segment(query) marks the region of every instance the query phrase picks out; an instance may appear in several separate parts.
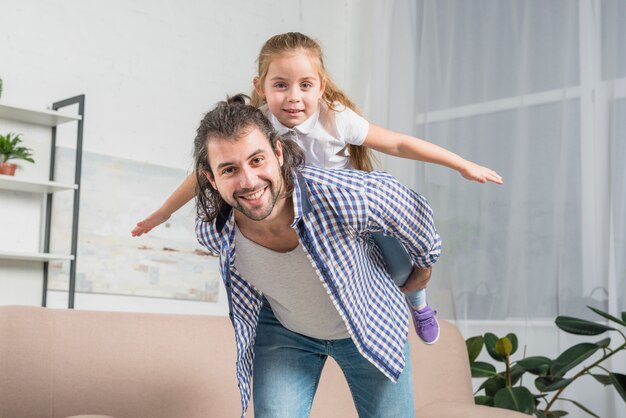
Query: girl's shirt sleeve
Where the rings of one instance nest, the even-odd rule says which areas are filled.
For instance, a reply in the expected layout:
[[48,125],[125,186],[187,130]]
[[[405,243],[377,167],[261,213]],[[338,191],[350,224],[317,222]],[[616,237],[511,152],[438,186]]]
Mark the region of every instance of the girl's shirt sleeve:
[[335,106],[334,114],[337,136],[347,144],[357,145],[359,146],[363,144],[368,133],[369,129],[369,122],[352,110],[344,106]]

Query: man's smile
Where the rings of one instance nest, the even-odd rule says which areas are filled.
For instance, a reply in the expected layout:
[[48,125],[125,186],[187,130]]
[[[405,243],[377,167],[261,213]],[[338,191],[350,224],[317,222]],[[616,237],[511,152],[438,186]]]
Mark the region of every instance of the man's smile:
[[257,190],[257,191],[246,194],[239,194],[238,197],[245,200],[249,201],[253,201],[259,199],[264,193],[268,186],[266,186],[261,189]]

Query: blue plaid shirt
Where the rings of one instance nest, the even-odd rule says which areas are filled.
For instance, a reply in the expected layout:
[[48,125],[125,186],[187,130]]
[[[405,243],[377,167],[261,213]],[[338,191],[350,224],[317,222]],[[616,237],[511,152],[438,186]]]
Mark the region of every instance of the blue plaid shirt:
[[[312,265],[330,296],[334,305],[344,321],[351,337],[361,354],[390,379],[395,382],[406,364],[403,353],[408,331],[407,309],[401,292],[389,277],[380,251],[371,238],[371,233],[378,232],[393,236],[401,242],[417,266],[425,268],[434,264],[440,255],[441,241],[433,222],[431,209],[423,197],[402,185],[387,173],[350,170],[326,170],[309,166],[295,172],[293,193],[294,217],[292,225]],[[250,399],[255,333],[263,295],[240,276],[235,267],[235,230],[234,215],[230,206],[211,223],[197,220],[196,231],[199,242],[220,259],[220,270],[227,292],[230,315],[235,331],[237,354],[236,372],[242,399],[242,406],[244,415]]]

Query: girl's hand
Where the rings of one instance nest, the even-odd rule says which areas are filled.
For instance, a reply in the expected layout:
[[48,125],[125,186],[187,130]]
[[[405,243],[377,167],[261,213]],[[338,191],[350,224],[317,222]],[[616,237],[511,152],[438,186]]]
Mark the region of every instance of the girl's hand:
[[493,182],[497,184],[503,184],[503,178],[494,171],[486,167],[481,166],[470,161],[466,161],[459,171],[464,178],[482,183],[489,181]]
[[135,227],[131,232],[131,236],[137,237],[149,232],[155,227],[161,224],[169,219],[171,215],[163,213],[159,210],[157,210],[145,219],[137,223]]

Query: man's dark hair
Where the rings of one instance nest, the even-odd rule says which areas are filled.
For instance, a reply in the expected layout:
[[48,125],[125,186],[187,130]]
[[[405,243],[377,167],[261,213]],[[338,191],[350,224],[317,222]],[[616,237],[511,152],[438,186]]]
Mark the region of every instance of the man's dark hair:
[[205,174],[214,175],[209,165],[208,142],[215,139],[221,140],[236,141],[248,134],[252,129],[256,128],[267,138],[275,152],[278,139],[282,142],[283,160],[281,174],[286,187],[285,195],[290,195],[293,190],[293,171],[304,164],[304,153],[296,143],[290,140],[280,137],[270,122],[259,109],[248,104],[249,97],[243,94],[239,94],[218,103],[215,108],[207,113],[200,123],[194,143],[194,150],[195,170],[197,182],[196,195],[196,210],[202,220],[209,222],[213,221],[227,204],[222,198],[217,190],[213,189]]

